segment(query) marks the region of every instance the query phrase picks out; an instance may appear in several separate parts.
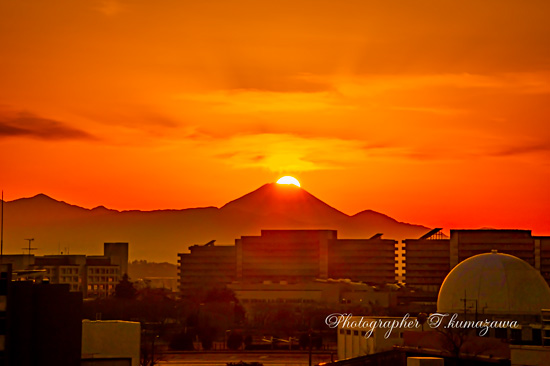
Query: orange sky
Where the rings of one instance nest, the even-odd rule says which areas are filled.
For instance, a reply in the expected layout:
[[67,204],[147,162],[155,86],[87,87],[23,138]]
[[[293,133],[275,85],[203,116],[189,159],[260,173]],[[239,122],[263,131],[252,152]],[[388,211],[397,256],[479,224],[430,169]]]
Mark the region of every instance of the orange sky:
[[144,209],[219,206],[283,175],[295,175],[309,192],[350,215],[367,208],[382,212],[402,221],[447,228],[527,228],[540,235],[550,235],[550,46],[550,2],[545,0],[528,2],[493,0],[380,2],[361,0],[195,1],[173,0],[83,1],[64,0],[54,1],[0,1],[0,184],[7,200],[43,193],[87,208],[102,205],[117,209]]

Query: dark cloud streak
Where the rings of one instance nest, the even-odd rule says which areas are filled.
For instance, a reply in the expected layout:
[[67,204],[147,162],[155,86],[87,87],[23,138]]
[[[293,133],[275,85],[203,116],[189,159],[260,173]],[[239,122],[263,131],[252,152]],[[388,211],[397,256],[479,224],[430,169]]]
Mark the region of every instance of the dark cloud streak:
[[95,140],[98,138],[85,131],[69,126],[65,123],[58,121],[40,117],[26,112],[22,112],[15,115],[0,115],[0,138],[17,137],[24,137],[45,140]]

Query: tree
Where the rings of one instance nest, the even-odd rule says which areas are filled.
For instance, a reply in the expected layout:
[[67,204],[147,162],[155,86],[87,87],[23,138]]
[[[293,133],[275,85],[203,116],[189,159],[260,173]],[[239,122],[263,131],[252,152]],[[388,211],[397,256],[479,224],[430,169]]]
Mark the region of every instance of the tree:
[[207,327],[199,328],[199,339],[201,343],[203,350],[212,350],[214,338],[216,334],[216,329],[212,327]]
[[124,274],[121,281],[116,285],[115,290],[115,296],[116,298],[127,299],[134,299],[136,295],[136,290],[133,283],[129,281],[129,278],[127,274]]
[[189,333],[188,334],[186,330],[175,335],[172,339],[170,343],[170,348],[174,350],[181,350],[190,351],[194,350],[193,339],[193,335]]
[[[227,347],[232,350],[238,350],[241,346],[243,342],[243,338],[241,334],[231,332],[227,339]],[[250,344],[252,343],[252,339],[250,339]]]

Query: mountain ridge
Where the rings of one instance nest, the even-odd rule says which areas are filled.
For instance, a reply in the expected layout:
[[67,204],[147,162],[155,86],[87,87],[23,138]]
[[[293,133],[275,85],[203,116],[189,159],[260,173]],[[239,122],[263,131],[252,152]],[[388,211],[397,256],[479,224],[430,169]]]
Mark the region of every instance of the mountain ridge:
[[213,206],[180,209],[136,210],[114,210],[101,205],[90,209],[57,200],[42,193],[29,198],[22,198],[5,202],[4,229],[4,253],[19,253],[25,238],[33,237],[38,248],[35,255],[56,254],[59,248],[71,246],[71,253],[102,254],[103,242],[120,241],[130,243],[130,260],[145,259],[151,261],[176,263],[178,253],[187,252],[190,245],[205,243],[215,238],[219,244],[233,245],[236,238],[245,235],[260,235],[261,229],[337,229],[339,238],[368,238],[377,233],[384,233],[384,237],[399,240],[405,238],[416,238],[428,231],[428,227],[400,222],[384,214],[371,210],[365,210],[350,216],[327,204],[302,188],[268,183],[218,208]]

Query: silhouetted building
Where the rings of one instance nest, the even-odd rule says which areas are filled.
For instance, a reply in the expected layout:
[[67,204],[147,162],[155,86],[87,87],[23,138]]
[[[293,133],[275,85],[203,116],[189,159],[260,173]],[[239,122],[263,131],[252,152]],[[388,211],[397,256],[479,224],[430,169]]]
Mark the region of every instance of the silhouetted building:
[[260,236],[243,236],[235,241],[235,246],[215,246],[213,242],[200,246],[196,245],[189,248],[190,253],[178,253],[180,291],[205,284],[216,285],[226,285],[233,282],[262,284],[271,282],[291,284],[315,281],[317,279],[342,278],[374,284],[394,283],[395,279],[395,240],[382,239],[380,233],[369,239],[337,239],[337,230],[262,230]]
[[441,229],[435,229],[418,239],[407,239],[403,241],[405,248],[404,262],[405,274],[405,281],[408,286],[417,288],[436,294],[451,268],[450,263],[450,240],[442,238],[438,235]]
[[407,239],[403,241],[405,245],[405,282],[410,286],[436,293],[451,269],[466,259],[479,254],[490,252],[494,249],[501,253],[513,255],[527,262],[542,274],[546,281],[550,284],[550,237],[531,236],[531,230],[512,230],[490,229],[464,230],[451,230],[450,239],[444,239],[438,236],[441,229],[435,229],[418,239]]
[[329,266],[329,243],[337,237],[337,232],[333,230],[261,230],[261,236],[243,236],[236,240],[237,262],[237,280],[249,282],[277,281],[298,282],[318,279],[327,279]]
[[354,281],[361,281],[373,284],[381,284],[394,283],[396,275],[396,247],[397,241],[389,239],[382,239],[382,234],[377,234],[369,239],[337,239],[329,241],[329,255],[328,259],[329,267],[329,278],[348,278]]
[[1,365],[17,366],[46,365],[75,366],[80,365],[81,352],[82,316],[82,293],[69,292],[69,286],[65,285],[44,283],[36,284],[31,281],[10,281],[11,271],[10,264],[2,264],[0,275],[0,346],[0,355]]
[[236,255],[234,246],[215,246],[212,242],[205,245],[196,245],[189,247],[190,253],[179,253],[178,265],[179,279],[179,287],[181,291],[202,286],[220,285],[222,286],[230,283],[234,281],[236,276]]
[[128,262],[129,248],[129,244],[125,242],[113,242],[111,243],[104,243],[104,256],[110,258],[111,265],[118,265],[120,268],[120,274],[128,274]]

